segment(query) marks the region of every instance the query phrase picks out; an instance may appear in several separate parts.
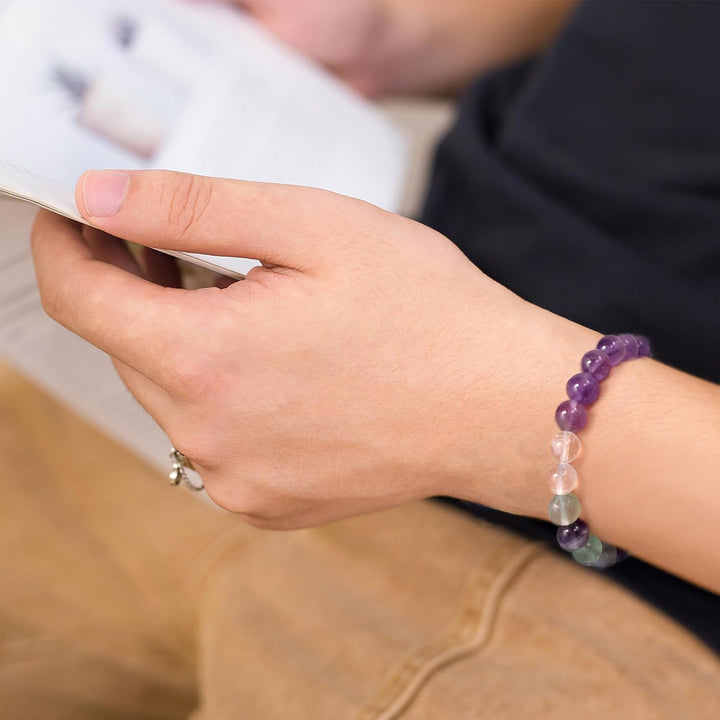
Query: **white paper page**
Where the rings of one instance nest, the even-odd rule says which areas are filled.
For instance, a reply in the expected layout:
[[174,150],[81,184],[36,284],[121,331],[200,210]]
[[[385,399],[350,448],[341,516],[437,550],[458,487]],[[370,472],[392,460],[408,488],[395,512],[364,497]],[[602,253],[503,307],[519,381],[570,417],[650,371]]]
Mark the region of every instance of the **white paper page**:
[[[341,82],[325,72],[320,72],[304,58],[279,45],[252,22],[223,7],[180,6],[197,31],[212,38],[217,59],[200,78],[196,99],[182,118],[178,132],[169,139],[161,157],[202,174],[246,177],[261,181],[308,185],[363,199],[386,209],[397,210],[402,193],[406,158],[404,136],[371,104],[345,87]],[[221,125],[214,121],[218,117],[227,118]]]
[[[277,43],[249,19],[227,9],[166,0],[7,0],[0,7],[0,161],[0,186],[72,217],[72,188],[83,171],[90,168],[167,168],[221,177],[309,185],[357,197],[389,209],[397,209],[402,192],[405,163],[405,138],[369,103],[349,91],[335,79]],[[198,259],[228,269],[231,274],[245,274],[255,261],[194,255]],[[7,163],[26,170],[36,181],[18,188]]]
[[6,162],[0,159],[0,193],[41,206],[80,222],[85,222],[79,214],[76,207],[72,190],[64,186],[34,175],[28,171]]

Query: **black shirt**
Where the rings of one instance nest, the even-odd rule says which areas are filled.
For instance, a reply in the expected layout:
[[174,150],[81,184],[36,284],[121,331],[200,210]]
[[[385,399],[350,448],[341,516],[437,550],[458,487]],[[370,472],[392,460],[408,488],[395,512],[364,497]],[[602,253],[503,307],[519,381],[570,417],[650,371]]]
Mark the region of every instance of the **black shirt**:
[[[481,78],[465,95],[457,122],[439,148],[423,221],[451,238],[482,270],[529,301],[604,333],[633,332],[649,336],[658,360],[720,383],[720,2],[595,2],[581,4],[556,42],[543,56]],[[720,597],[632,558],[605,572],[671,615],[720,653]],[[462,503],[465,509],[535,537],[555,537],[552,525]]]

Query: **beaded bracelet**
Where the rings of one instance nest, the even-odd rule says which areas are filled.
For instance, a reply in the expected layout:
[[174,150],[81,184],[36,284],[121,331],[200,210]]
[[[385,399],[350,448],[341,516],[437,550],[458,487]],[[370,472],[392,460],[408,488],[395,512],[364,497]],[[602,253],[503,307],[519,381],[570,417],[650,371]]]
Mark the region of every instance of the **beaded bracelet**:
[[557,407],[555,418],[561,431],[551,441],[551,451],[559,463],[551,476],[550,488],[555,494],[549,505],[548,514],[551,521],[558,526],[556,538],[561,548],[570,553],[578,563],[598,568],[607,568],[626,558],[629,553],[613,545],[603,542],[589,530],[588,525],[580,518],[581,508],[579,500],[572,492],[578,485],[578,474],[571,464],[578,456],[581,450],[580,440],[575,433],[583,429],[587,421],[586,407],[592,404],[599,396],[600,382],[608,377],[612,368],[621,362],[651,355],[650,343],[646,337],[630,334],[604,336],[598,343],[595,349],[586,352],[581,361],[581,372],[571,377],[566,386],[568,398]]

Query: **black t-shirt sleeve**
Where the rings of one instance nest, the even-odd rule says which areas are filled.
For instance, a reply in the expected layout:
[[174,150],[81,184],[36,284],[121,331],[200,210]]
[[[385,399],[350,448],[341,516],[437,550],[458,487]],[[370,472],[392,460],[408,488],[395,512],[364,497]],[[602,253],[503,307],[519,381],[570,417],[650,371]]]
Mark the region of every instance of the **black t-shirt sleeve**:
[[720,3],[589,2],[582,5],[554,47],[543,57],[483,78],[465,96],[457,123],[440,147],[423,220],[451,238],[485,272],[530,301],[602,332],[639,332],[651,338],[658,359],[702,377],[720,382],[720,38]]

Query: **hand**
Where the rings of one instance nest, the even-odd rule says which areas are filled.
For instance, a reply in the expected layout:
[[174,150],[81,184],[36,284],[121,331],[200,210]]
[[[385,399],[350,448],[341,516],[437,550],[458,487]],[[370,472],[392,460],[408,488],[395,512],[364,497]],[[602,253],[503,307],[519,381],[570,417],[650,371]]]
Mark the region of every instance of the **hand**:
[[391,93],[432,93],[454,91],[466,84],[479,72],[538,50],[550,42],[577,0],[447,0],[440,2],[433,0],[223,0],[247,10],[284,42],[322,63],[364,94],[372,96]]
[[[534,385],[556,360],[544,350],[547,325],[538,311],[482,274],[446,238],[423,226],[360,201],[313,189],[232,181],[161,172],[87,173],[78,184],[77,203],[84,217],[114,236],[167,249],[259,258],[267,265],[228,287],[181,290],[156,256],[145,277],[119,240],[42,212],[33,232],[33,248],[42,299],[48,314],[110,354],[129,389],[199,470],[210,496],[225,508],[243,514],[254,524],[281,528],[307,526],[439,494],[471,498],[514,512],[544,512],[548,491],[525,466],[546,468],[545,449],[552,432],[552,404]],[[527,405],[522,396],[532,393],[541,400],[532,443],[524,439]],[[111,205],[120,201],[121,185],[129,179],[124,201],[116,213]],[[566,351],[570,360],[588,342],[587,338]],[[569,370],[559,364],[556,390]],[[554,347],[563,347],[563,333],[555,333]]]
[[[444,237],[418,224],[357,201],[317,190],[212,179],[160,172],[85,175],[78,186],[77,203],[84,217],[114,236],[168,249],[259,257],[266,265],[226,288],[180,289],[174,266],[151,254],[143,272],[119,240],[42,212],[33,232],[33,249],[42,299],[49,314],[112,355],[126,385],[198,468],[211,498],[259,526],[279,529],[313,525],[437,494],[452,496],[544,519],[548,501],[549,439],[557,432],[552,414],[581,355],[597,342],[598,334],[526,303],[483,275]],[[714,471],[720,461],[720,388],[648,359],[615,369],[582,436],[588,450],[575,464],[583,479],[577,491],[588,524],[603,539],[716,592],[720,590],[718,562],[720,492]]]

